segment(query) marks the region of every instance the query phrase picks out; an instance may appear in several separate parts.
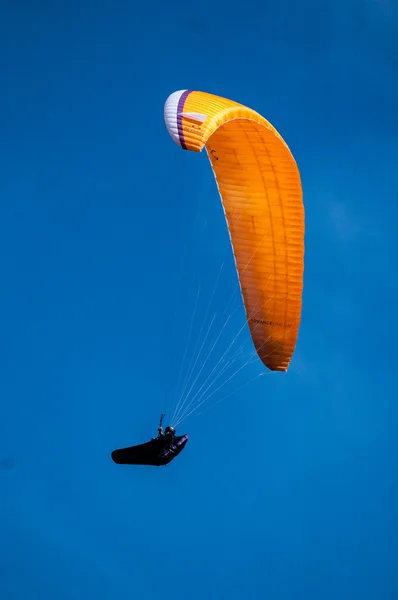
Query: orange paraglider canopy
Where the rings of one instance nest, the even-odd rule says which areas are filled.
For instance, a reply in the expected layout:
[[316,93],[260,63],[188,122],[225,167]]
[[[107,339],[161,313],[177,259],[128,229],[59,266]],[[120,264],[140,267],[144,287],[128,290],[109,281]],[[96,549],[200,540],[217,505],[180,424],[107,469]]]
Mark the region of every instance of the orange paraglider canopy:
[[199,152],[205,147],[212,166],[224,209],[248,322],[253,342],[260,359],[271,370],[286,371],[295,349],[301,317],[304,262],[304,212],[300,175],[295,161],[285,141],[266,119],[251,109],[230,100],[198,91],[183,90],[171,94],[165,103],[165,119],[171,138],[184,149]]

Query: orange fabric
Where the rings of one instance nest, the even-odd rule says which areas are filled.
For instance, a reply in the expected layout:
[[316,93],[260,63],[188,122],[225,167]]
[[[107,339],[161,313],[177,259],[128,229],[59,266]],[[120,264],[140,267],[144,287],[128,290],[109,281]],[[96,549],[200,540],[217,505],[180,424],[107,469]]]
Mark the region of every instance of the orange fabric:
[[184,144],[189,151],[200,151],[205,147],[212,166],[225,212],[249,326],[254,345],[261,360],[271,370],[286,371],[295,349],[301,317],[304,262],[304,210],[300,177],[296,163],[287,145],[275,129],[258,113],[235,102],[205,93],[193,91],[186,98],[182,113],[182,131]]

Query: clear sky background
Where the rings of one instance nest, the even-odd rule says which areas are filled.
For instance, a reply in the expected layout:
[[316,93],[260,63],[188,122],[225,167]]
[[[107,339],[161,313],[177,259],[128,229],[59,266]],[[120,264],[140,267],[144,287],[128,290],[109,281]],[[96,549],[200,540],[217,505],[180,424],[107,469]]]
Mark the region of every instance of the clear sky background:
[[[155,598],[286,600],[395,600],[398,596],[398,473],[396,351],[398,290],[397,265],[398,8],[394,0],[330,0],[217,2],[31,1],[3,2],[0,11],[1,142],[0,215],[0,534],[0,595],[3,600],[148,600]],[[239,101],[262,113],[285,137],[301,169],[306,211],[306,252],[303,314],[297,349],[288,372],[263,376],[216,405],[216,401],[262,371],[257,361],[209,399],[212,409],[185,422],[178,432],[191,434],[186,450],[165,469],[121,467],[110,461],[112,449],[145,441],[155,434],[166,391],[172,404],[191,321],[194,325],[186,359],[190,362],[212,291],[218,331],[237,281],[217,189],[206,156],[182,151],[170,138],[163,121],[163,105],[170,92],[187,88],[207,91]],[[238,306],[213,357],[215,365],[243,322],[243,306]],[[224,263],[218,287],[214,287],[217,274]]]

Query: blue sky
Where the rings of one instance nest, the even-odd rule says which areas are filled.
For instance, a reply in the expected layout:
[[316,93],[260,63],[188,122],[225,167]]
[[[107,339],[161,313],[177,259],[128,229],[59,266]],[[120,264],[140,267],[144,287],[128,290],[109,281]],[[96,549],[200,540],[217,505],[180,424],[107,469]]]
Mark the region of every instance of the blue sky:
[[[396,389],[397,222],[398,9],[392,1],[267,1],[181,3],[89,2],[4,2],[0,14],[1,97],[0,308],[1,313],[0,442],[0,591],[5,600],[151,599],[155,598],[305,600],[395,600],[398,595],[398,462]],[[302,177],[306,212],[306,253],[303,316],[296,353],[287,374],[270,373],[216,405],[224,389],[211,398],[212,409],[183,423],[180,433],[191,434],[185,451],[167,469],[121,468],[110,461],[111,449],[144,441],[155,434],[166,388],[173,399],[199,284],[201,288],[191,342],[199,332],[220,265],[225,263],[210,312],[221,315],[235,288],[236,278],[218,194],[206,156],[183,152],[170,138],[163,122],[163,105],[170,92],[187,88],[207,91],[245,103],[264,115],[283,134],[298,162]],[[233,339],[243,315],[241,305],[222,337],[223,349]],[[224,388],[228,393],[261,370],[256,363]],[[187,357],[191,361],[195,343],[189,343]]]

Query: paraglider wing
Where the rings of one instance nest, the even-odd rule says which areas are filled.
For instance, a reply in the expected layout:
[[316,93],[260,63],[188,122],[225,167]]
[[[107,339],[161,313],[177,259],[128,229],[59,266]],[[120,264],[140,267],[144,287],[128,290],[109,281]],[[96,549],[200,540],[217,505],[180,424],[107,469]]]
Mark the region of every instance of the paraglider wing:
[[301,316],[304,262],[304,213],[300,175],[295,161],[285,141],[270,123],[254,110],[230,100],[198,91],[185,90],[172,93],[166,101],[164,112],[167,128],[174,141],[184,149],[199,152],[205,147],[216,179],[228,227],[247,318],[253,343],[262,362],[271,370],[286,371],[295,349]]

